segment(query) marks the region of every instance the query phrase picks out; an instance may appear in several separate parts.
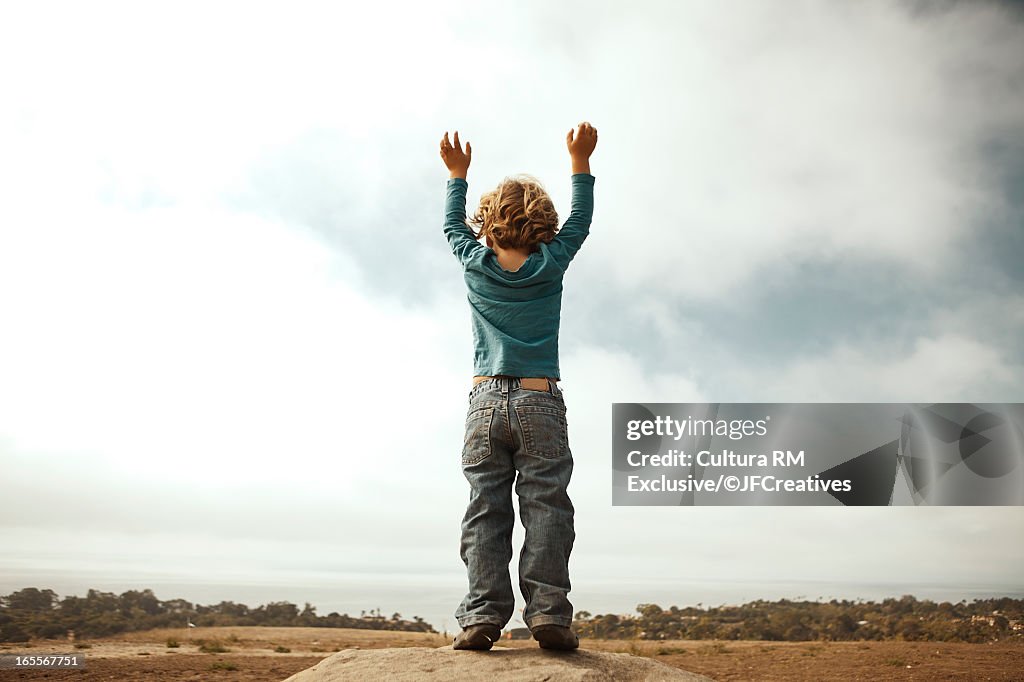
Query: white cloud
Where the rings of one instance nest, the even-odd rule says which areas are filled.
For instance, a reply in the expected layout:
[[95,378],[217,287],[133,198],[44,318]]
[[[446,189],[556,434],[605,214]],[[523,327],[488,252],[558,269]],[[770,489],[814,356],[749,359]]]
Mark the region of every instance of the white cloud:
[[257,480],[293,480],[347,490],[379,467],[380,434],[402,430],[431,434],[438,415],[457,411],[441,402],[406,411],[395,395],[406,376],[441,390],[455,388],[452,345],[468,352],[470,342],[424,312],[362,297],[342,279],[353,267],[311,236],[256,217],[203,208],[175,207],[141,211],[101,208],[70,218],[23,223],[0,236],[0,291],[8,292],[0,300],[9,333],[0,342],[0,413],[17,450],[65,453],[117,463],[128,476],[156,477],[192,484],[238,485]]
[[733,387],[744,387],[749,401],[808,402],[986,402],[1013,401],[1019,398],[1019,387],[1024,384],[1024,367],[1007,359],[1000,349],[968,336],[950,332],[936,337],[917,337],[908,350],[888,343],[865,347],[844,343],[821,355],[796,359],[780,366],[744,366],[741,371],[725,370]]
[[[818,4],[783,10],[761,4],[730,5],[728,13],[674,4],[659,15],[638,11],[599,28],[594,40],[623,48],[596,52],[584,78],[595,94],[594,115],[603,136],[593,164],[598,178],[595,226],[609,237],[593,244],[621,286],[709,299],[723,299],[759,278],[802,262],[860,259],[894,264],[916,279],[941,275],[959,255],[958,244],[1005,208],[998,171],[984,156],[984,145],[1020,129],[1024,116],[1024,91],[1012,87],[1024,59],[1018,48],[1021,30],[992,6],[961,4],[926,21],[912,18],[895,3]],[[654,20],[672,26],[677,35],[651,30]]]

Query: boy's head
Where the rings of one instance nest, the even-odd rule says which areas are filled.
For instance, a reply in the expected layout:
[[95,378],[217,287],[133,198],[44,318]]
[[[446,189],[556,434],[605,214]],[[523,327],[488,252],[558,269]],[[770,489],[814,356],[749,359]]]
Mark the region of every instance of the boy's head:
[[539,243],[551,241],[555,236],[558,223],[558,217],[550,197],[536,178],[523,174],[506,178],[493,190],[482,195],[478,209],[470,221],[478,230],[475,237],[486,236],[489,244],[508,249],[525,249],[531,252],[537,250]]

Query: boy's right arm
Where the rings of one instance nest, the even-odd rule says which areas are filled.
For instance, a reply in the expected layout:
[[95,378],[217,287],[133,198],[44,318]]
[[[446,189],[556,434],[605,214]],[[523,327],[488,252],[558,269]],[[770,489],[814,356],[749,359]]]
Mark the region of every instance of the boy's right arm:
[[570,262],[588,235],[593,213],[593,186],[596,178],[590,173],[589,159],[597,143],[597,130],[587,122],[583,122],[574,130],[570,130],[566,137],[566,141],[572,164],[572,201],[570,215],[549,246],[549,252],[564,272],[567,268]]
[[593,211],[593,188],[595,181],[595,177],[588,173],[574,173],[571,178],[572,184],[572,196],[571,211],[569,216],[548,247],[550,255],[564,272],[569,264],[589,234]]

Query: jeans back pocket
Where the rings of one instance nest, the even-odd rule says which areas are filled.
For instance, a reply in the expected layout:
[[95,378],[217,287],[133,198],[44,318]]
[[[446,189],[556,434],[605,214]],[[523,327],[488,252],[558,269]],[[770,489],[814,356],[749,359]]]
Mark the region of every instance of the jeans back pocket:
[[491,453],[491,426],[496,407],[489,406],[472,409],[466,418],[464,445],[462,455],[462,464],[467,466],[479,463],[488,457]]
[[546,458],[556,458],[564,456],[569,452],[565,408],[552,401],[548,404],[521,404],[516,406],[516,413],[523,435],[525,449],[529,455]]

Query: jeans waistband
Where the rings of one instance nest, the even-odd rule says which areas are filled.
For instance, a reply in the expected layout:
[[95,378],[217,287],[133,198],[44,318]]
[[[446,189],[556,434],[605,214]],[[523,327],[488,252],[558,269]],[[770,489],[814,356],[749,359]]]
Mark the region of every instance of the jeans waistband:
[[[487,390],[500,390],[503,394],[521,388],[522,380],[517,377],[493,377],[481,381],[473,386],[470,392],[471,397],[479,392]],[[547,392],[553,395],[557,396],[561,394],[561,390],[553,380],[547,379],[548,387]]]

